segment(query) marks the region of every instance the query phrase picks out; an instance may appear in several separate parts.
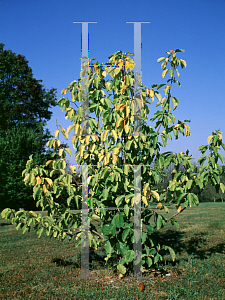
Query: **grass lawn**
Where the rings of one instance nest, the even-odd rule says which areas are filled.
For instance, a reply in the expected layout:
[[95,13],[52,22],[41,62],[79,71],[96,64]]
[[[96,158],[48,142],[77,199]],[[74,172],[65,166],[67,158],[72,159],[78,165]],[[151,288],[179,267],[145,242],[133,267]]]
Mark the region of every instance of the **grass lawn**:
[[[20,228],[17,232],[16,227],[0,217],[0,299],[83,299],[129,299],[180,299],[198,300],[209,299],[218,300],[225,299],[225,203],[200,203],[199,207],[188,208],[175,218],[181,224],[178,231],[169,223],[165,228],[153,234],[165,242],[163,243],[169,245],[176,251],[176,261],[172,262],[169,254],[165,256],[165,261],[160,270],[150,269],[142,275],[142,279],[119,279],[117,270],[113,265],[116,259],[112,259],[112,264],[105,265],[101,256],[94,255],[94,250],[90,251],[90,261],[89,268],[91,276],[99,279],[73,279],[73,277],[80,276],[80,246],[76,248],[74,242],[54,240],[47,237],[45,233],[40,238],[32,231],[23,235]],[[175,213],[175,209],[170,209],[169,214],[164,214],[167,218]],[[140,291],[138,285],[144,283],[144,290]]]

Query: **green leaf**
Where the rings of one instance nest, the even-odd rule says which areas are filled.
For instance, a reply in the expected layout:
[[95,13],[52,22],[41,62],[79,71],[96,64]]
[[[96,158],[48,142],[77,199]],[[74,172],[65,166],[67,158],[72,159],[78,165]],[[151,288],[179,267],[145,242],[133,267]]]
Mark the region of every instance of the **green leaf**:
[[224,192],[225,194],[225,185],[222,183],[220,183],[220,188],[223,194]]
[[201,190],[203,187],[203,183],[198,179],[195,180],[196,184],[197,185],[198,185]]
[[224,156],[219,153],[218,154],[218,155],[222,163],[224,163]]
[[124,212],[120,212],[119,214],[117,213],[113,218],[111,224],[115,225],[117,228],[120,228],[124,226]]
[[186,184],[187,189],[191,189],[191,188],[193,181],[194,180],[188,180]]
[[181,201],[186,195],[188,193],[182,193],[178,196],[177,201],[177,205],[179,206]]
[[169,69],[169,73],[172,78],[173,76],[173,69]]
[[162,247],[166,250],[169,250],[172,260],[175,261],[176,256],[174,251],[171,247],[167,246]]
[[145,224],[146,227],[148,231],[148,233],[150,236],[153,232],[154,228],[152,224],[147,224],[149,225]]
[[164,83],[163,84],[157,85],[156,89],[157,87],[157,90],[163,86],[167,84]]
[[200,163],[201,166],[207,158],[206,156],[203,156],[197,159],[197,163]]
[[103,234],[106,235],[115,235],[116,231],[116,225],[112,224],[105,224],[102,229]]
[[160,156],[159,159],[159,167],[161,170],[164,166],[164,160],[162,156]]
[[30,229],[24,224],[24,226],[22,228],[22,232],[23,234]]
[[109,254],[113,253],[114,250],[109,240],[107,240],[105,244],[105,250],[107,254]]
[[179,102],[179,101],[176,97],[172,97],[173,111],[175,110]]
[[146,261],[148,265],[148,267],[151,267],[153,263],[152,259],[149,257],[147,257]]
[[124,265],[120,264],[117,266],[117,268],[121,274],[125,274],[126,273],[126,269]]
[[124,242],[126,241],[129,234],[131,230],[130,228],[126,228],[123,232],[122,234],[122,238]]
[[40,238],[44,229],[42,226],[41,228],[40,228],[37,230],[38,238]]
[[115,201],[116,206],[119,207],[120,206],[122,202],[125,197],[126,196],[122,195],[118,197],[117,197]]
[[169,89],[169,85],[167,85],[164,89],[164,91],[165,95],[166,95]]
[[160,101],[161,101],[162,97],[160,93],[155,93],[156,98]]
[[162,216],[158,214],[157,216],[156,229],[158,230],[162,227],[163,221],[163,220]]

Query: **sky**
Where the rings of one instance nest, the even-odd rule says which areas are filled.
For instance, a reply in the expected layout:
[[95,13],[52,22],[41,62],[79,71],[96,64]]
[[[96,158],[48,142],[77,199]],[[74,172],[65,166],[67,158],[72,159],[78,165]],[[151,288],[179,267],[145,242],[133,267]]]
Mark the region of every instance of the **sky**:
[[[191,135],[187,137],[180,134],[178,140],[168,141],[168,146],[161,151],[183,152],[189,149],[195,163],[201,155],[197,147],[207,144],[207,138],[215,129],[222,131],[225,139],[225,98],[224,94],[225,76],[224,68],[225,64],[224,56],[225,42],[225,0],[201,0],[197,1],[189,0],[128,1],[120,0],[109,1],[41,0],[37,1],[19,0],[0,0],[0,42],[5,44],[4,50],[10,49],[15,53],[24,55],[28,61],[34,76],[37,80],[42,79],[44,87],[49,90],[53,87],[57,89],[57,101],[61,98],[61,90],[67,87],[69,83],[80,78],[81,64],[81,24],[72,22],[98,22],[88,25],[89,39],[89,59],[94,58],[101,63],[106,63],[109,56],[118,51],[134,53],[134,25],[126,22],[151,22],[142,24],[142,84],[150,88],[152,84],[158,84],[165,83],[170,78],[168,74],[163,80],[162,75],[161,63],[157,63],[158,58],[166,55],[168,50],[185,49],[185,53],[178,53],[177,57],[183,59],[188,63],[185,69],[178,68],[180,75],[178,79],[181,84],[180,88],[176,85],[172,85],[172,93],[180,102],[174,113],[176,120],[190,120]],[[57,129],[56,122],[66,129],[71,124],[70,120],[65,120],[65,113],[58,106],[48,109],[54,113],[44,128],[48,128],[52,136]],[[72,159],[67,153],[66,160],[71,164],[76,164],[72,140],[73,130],[66,141],[61,132],[59,138],[61,143],[66,142],[73,153]],[[151,125],[149,120],[156,111],[155,104],[157,103],[156,98],[152,105],[148,105],[150,110],[147,123]],[[66,97],[70,99],[70,94],[66,93]],[[163,89],[159,90],[163,96]],[[220,154],[225,155],[222,149]],[[95,117],[94,113],[89,115]]]

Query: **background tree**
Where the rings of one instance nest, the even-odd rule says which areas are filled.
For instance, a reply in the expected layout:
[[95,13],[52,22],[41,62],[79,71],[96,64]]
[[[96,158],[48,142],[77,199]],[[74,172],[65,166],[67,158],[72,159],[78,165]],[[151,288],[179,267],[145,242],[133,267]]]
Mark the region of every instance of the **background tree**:
[[32,195],[32,189],[24,185],[22,173],[29,155],[34,154],[35,164],[40,165],[45,160],[50,159],[50,155],[55,151],[49,150],[46,151],[44,147],[51,136],[48,128],[44,133],[45,120],[50,120],[52,112],[48,110],[50,106],[57,106],[55,91],[57,90],[53,88],[47,92],[41,83],[43,81],[33,78],[32,68],[28,66],[28,62],[23,55],[14,53],[10,50],[3,50],[5,45],[0,42],[0,171],[0,209],[9,207],[17,209],[21,207],[37,210]]

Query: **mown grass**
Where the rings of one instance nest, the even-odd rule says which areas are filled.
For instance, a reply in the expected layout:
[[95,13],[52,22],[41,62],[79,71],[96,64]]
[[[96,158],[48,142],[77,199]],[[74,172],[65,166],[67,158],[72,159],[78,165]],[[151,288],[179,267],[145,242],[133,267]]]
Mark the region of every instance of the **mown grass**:
[[[154,232],[154,236],[173,248],[176,253],[176,261],[172,262],[169,254],[165,256],[165,262],[158,271],[150,268],[149,272],[143,273],[142,279],[119,279],[118,274],[112,264],[105,267],[102,256],[94,256],[94,250],[90,251],[90,262],[89,267],[90,275],[99,279],[72,279],[80,274],[80,247],[75,248],[75,242],[62,241],[50,239],[44,234],[39,240],[37,235],[32,231],[23,235],[21,229],[17,231],[14,226],[0,217],[0,299],[121,299],[194,299],[198,300],[203,299],[225,300],[225,203],[200,203],[199,207],[188,208],[175,218],[180,224],[179,231],[169,224],[162,230]],[[143,281],[145,290],[140,291],[137,285]],[[175,209],[170,209],[170,213],[166,215],[167,218],[175,213]],[[111,263],[116,263],[114,258]]]

